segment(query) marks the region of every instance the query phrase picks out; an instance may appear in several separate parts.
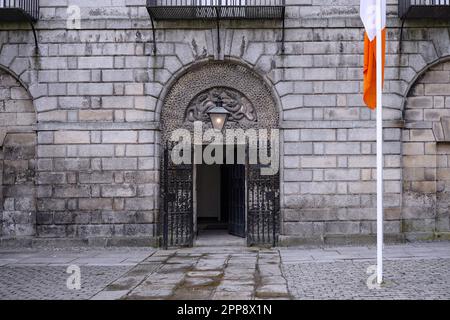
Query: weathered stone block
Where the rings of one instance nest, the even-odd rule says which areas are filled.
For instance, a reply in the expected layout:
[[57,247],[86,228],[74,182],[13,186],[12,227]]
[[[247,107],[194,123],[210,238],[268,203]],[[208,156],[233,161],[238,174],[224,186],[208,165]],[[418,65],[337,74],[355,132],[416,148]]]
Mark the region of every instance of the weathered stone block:
[[78,93],[81,95],[100,95],[109,96],[113,95],[113,87],[112,83],[81,83],[79,84],[78,85]]
[[104,158],[106,159],[102,159],[102,166],[104,170],[136,170],[137,168],[137,159],[135,158]]
[[78,67],[81,69],[112,69],[113,67],[113,57],[101,56],[103,57],[82,57],[78,58]]
[[156,213],[152,211],[137,211],[135,217],[136,215],[136,223],[151,223],[155,222],[155,215]]
[[136,143],[137,141],[137,132],[133,131],[103,131],[102,134],[102,142],[105,143]]
[[312,171],[310,170],[295,170],[285,169],[284,171],[284,175],[285,181],[311,181],[312,179]]
[[90,135],[89,131],[56,131],[54,134],[54,143],[57,144],[89,144],[90,142]]
[[335,156],[302,156],[300,161],[302,169],[303,168],[325,168],[336,167],[337,161]]
[[344,181],[359,180],[360,176],[360,170],[354,169],[327,169],[329,170],[325,170],[325,180],[332,181]]
[[62,82],[89,82],[91,79],[91,71],[89,70],[59,70],[58,73],[59,81]]
[[80,122],[81,121],[112,121],[113,119],[113,112],[109,110],[80,110],[78,114]]
[[51,211],[60,211],[65,210],[65,200],[61,199],[50,199],[45,198],[41,199],[38,199],[37,203],[37,207],[38,211],[42,212]]
[[101,214],[101,219],[102,223],[107,224],[130,224],[136,223],[135,213],[134,212],[126,211],[103,211]]
[[88,170],[90,167],[90,159],[80,158],[76,158],[72,159],[55,159],[54,162],[54,167],[56,171],[79,171]]
[[305,238],[319,237],[323,235],[324,228],[323,227],[323,222],[296,222],[294,223],[284,223],[283,225],[286,235],[294,235]]
[[80,199],[79,202],[79,209],[82,210],[111,210],[112,208],[112,199],[100,198],[92,198],[90,199]]
[[70,152],[69,156],[78,157],[109,157],[114,156],[114,146],[112,145],[96,145],[92,144],[94,145],[82,145],[76,146],[72,149],[73,151],[74,152]]
[[152,144],[140,144],[138,145],[127,145],[125,155],[128,156],[144,157],[153,156],[154,154],[154,145]]
[[325,232],[328,234],[344,234],[348,235],[361,233],[360,232],[360,222],[340,221],[335,221],[331,222],[325,222]]
[[337,154],[341,155],[346,154],[359,154],[361,149],[361,144],[358,142],[335,142],[333,143],[325,143],[325,153],[328,154]]
[[114,181],[113,176],[113,172],[93,172],[91,173],[80,173],[79,175],[79,179],[80,183],[95,184],[106,184],[111,183]]
[[60,186],[60,187],[54,189],[54,196],[57,198],[85,198],[90,197],[90,187],[88,186]]
[[147,198],[134,198],[126,199],[125,202],[125,209],[132,210],[150,210],[154,209],[154,199],[150,197],[145,197]]
[[102,70],[102,77],[103,81],[110,82],[130,82],[134,81],[134,75],[133,70]]
[[102,186],[101,191],[102,198],[103,197],[131,197],[136,196],[136,187],[132,185],[105,185],[107,186]]
[[304,194],[331,194],[336,193],[336,183],[332,182],[302,182],[301,185],[301,193]]
[[312,143],[303,143],[299,142],[301,143],[285,143],[284,148],[285,154],[290,155],[313,154],[312,153]]
[[148,236],[153,235],[153,224],[127,224],[125,225],[124,226],[124,235],[127,236]]
[[304,141],[332,141],[336,140],[336,130],[330,129],[302,129],[301,132],[301,140]]
[[334,68],[309,68],[305,71],[304,78],[306,80],[336,80],[337,75],[336,74],[336,69]]

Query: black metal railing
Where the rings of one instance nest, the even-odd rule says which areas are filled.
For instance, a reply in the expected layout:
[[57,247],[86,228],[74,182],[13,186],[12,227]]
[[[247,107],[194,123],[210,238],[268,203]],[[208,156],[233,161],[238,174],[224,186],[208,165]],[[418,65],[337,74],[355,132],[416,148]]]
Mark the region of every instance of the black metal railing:
[[161,19],[172,20],[211,19],[216,19],[218,16],[222,19],[281,19],[284,15],[285,0],[147,0],[147,7],[150,13],[157,20]]
[[446,18],[450,18],[450,0],[399,0],[399,4],[398,11],[399,17],[403,19],[408,18],[435,18],[439,19]]
[[9,11],[12,16],[15,11],[20,11],[28,17],[34,21],[38,20],[39,16],[39,0],[0,0],[0,10]]

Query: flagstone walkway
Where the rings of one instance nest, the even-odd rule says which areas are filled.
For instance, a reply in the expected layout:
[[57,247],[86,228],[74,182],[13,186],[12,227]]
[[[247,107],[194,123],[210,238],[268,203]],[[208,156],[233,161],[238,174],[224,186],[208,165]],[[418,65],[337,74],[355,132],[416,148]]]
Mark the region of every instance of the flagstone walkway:
[[[200,299],[204,300],[213,299],[286,299],[290,298],[287,287],[287,283],[281,272],[280,256],[278,250],[265,250],[233,248],[195,248],[172,251],[158,251],[124,276],[106,288],[94,298],[103,298],[111,296],[117,297],[117,289],[121,290],[121,299]],[[161,264],[150,276],[138,271],[142,268],[155,263]]]

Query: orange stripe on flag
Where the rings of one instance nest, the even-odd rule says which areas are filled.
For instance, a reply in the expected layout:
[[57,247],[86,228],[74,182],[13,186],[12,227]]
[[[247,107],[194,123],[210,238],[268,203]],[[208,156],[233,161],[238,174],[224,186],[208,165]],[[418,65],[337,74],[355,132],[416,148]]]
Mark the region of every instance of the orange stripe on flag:
[[[364,39],[364,91],[363,98],[366,105],[371,109],[376,109],[376,98],[377,94],[376,89],[376,45],[377,37],[371,42],[365,32]],[[382,31],[382,57],[383,79],[384,84],[384,76],[386,37],[386,30],[385,27]]]

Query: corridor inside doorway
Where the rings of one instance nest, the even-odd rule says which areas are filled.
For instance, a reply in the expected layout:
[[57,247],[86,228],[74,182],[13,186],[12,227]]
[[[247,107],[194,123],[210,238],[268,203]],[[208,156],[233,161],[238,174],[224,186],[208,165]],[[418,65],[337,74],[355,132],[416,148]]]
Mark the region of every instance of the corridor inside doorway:
[[196,180],[195,184],[196,192],[196,228],[197,234],[196,245],[214,245],[214,243],[225,245],[245,245],[246,228],[245,219],[245,166],[238,164],[228,165],[224,164],[220,165],[208,165],[202,164],[196,166]]

